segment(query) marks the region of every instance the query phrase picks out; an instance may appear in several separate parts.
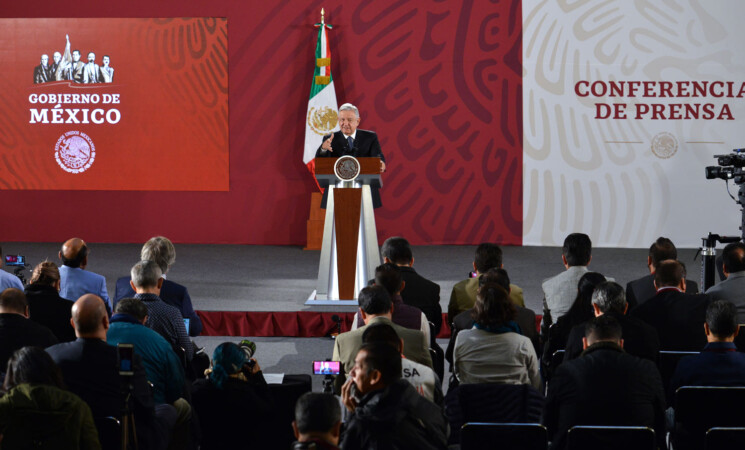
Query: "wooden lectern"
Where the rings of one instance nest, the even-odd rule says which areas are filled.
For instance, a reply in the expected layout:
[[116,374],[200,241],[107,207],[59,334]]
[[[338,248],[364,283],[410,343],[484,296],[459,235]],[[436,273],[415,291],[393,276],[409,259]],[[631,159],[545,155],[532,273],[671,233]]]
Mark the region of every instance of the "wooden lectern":
[[324,230],[316,291],[306,303],[312,305],[357,305],[357,294],[374,275],[375,268],[381,263],[379,253],[371,191],[371,186],[382,187],[380,175],[380,159],[375,157],[357,158],[350,156],[345,156],[338,158],[315,158],[315,173],[320,186],[328,189]]

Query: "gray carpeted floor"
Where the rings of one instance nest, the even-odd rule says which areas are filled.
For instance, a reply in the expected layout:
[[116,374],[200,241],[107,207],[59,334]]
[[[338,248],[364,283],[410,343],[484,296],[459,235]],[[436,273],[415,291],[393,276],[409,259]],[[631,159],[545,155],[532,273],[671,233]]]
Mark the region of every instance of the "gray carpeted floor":
[[[312,309],[303,304],[315,287],[319,255],[319,251],[304,251],[298,247],[276,246],[198,245],[179,244],[177,248],[177,262],[168,274],[168,278],[187,286],[196,310],[253,311],[295,311]],[[504,247],[504,266],[514,283],[523,288],[526,306],[540,313],[542,301],[541,281],[563,270],[560,248],[552,247]],[[331,357],[333,340],[320,338],[255,338],[258,343],[257,358],[266,372],[309,373],[312,361]],[[472,266],[475,246],[422,246],[413,248],[417,272],[441,285],[441,306],[446,311],[452,286],[466,277]],[[88,269],[106,277],[109,294],[113,297],[116,278],[127,275],[132,265],[139,260],[140,244],[99,244],[91,243]],[[647,250],[642,249],[601,249],[594,249],[590,268],[613,278],[623,285],[648,273],[646,263]],[[23,254],[32,266],[45,259],[58,262],[59,243],[3,243],[4,254]],[[699,281],[699,260],[693,261],[695,249],[680,249],[678,258],[687,265],[692,279]],[[238,341],[240,337],[198,337],[197,342],[202,346],[206,346],[210,355],[214,347],[225,340]],[[352,307],[313,307],[319,311],[350,311]]]

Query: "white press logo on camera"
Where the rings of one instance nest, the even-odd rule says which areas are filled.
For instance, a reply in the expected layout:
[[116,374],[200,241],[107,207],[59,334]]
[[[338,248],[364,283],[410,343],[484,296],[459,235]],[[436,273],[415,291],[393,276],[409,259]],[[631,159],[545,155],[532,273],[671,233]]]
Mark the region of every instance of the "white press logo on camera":
[[62,135],[58,140],[55,147],[55,159],[60,167],[67,172],[75,174],[81,173],[90,168],[94,161],[96,156],[95,145],[89,136],[82,132],[78,131],[69,131]]

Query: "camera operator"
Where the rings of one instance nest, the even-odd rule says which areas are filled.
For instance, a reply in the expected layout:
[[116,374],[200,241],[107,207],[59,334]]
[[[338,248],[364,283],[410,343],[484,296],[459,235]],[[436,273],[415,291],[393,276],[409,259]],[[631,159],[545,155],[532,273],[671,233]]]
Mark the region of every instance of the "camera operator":
[[18,289],[22,291],[25,290],[23,284],[18,277],[7,272],[1,269],[4,261],[4,255],[2,251],[2,247],[0,247],[0,293],[8,288],[14,288]]
[[230,342],[225,342],[217,347],[213,353],[211,368],[205,371],[207,378],[195,381],[192,388],[192,404],[199,421],[202,432],[202,450],[233,448],[242,448],[248,445],[247,439],[250,439],[250,448],[274,448],[273,441],[276,437],[267,432],[275,415],[272,397],[259,365],[242,347]]

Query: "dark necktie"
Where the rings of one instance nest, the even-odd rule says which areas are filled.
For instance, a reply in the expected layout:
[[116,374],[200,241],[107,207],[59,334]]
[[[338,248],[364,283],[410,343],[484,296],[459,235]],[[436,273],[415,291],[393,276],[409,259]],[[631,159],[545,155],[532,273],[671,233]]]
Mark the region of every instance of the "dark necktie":
[[352,136],[349,136],[347,139],[348,141],[350,152],[352,152],[354,148],[354,140]]

